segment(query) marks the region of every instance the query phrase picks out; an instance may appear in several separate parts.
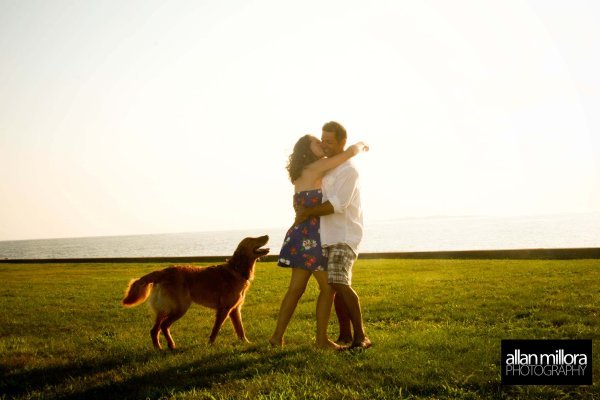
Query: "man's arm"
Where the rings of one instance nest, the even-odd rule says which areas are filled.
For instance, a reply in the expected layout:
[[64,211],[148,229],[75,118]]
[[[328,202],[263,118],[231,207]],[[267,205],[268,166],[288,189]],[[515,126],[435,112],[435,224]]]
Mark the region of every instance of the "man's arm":
[[318,217],[334,213],[334,208],[330,202],[326,200],[326,202],[320,204],[313,207],[306,207],[300,206],[296,208],[296,218],[294,222],[294,226],[311,217]]

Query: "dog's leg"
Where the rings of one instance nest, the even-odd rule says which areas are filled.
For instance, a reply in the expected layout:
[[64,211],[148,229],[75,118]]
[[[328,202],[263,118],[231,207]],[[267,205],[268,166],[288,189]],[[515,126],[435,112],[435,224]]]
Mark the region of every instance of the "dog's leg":
[[155,324],[152,329],[151,328],[150,334],[154,347],[158,349],[162,349],[159,338],[160,328],[160,327],[162,323],[165,319],[165,317],[160,315],[156,316]]
[[170,333],[170,328],[172,324],[185,315],[191,304],[191,299],[187,297],[181,293],[178,293],[178,296],[170,296],[171,304],[170,311],[165,312],[166,316],[162,321],[160,325],[160,328],[165,337],[167,341],[168,347],[173,351],[176,347],[175,343]]
[[178,314],[174,315],[169,315],[161,324],[160,328],[162,331],[167,341],[168,347],[173,351],[176,347],[175,343],[170,333],[170,328],[174,322],[181,318],[184,314]]
[[241,306],[238,306],[231,311],[229,315],[231,319],[234,329],[239,339],[245,342],[249,342],[250,341],[246,338],[242,322],[241,313]]
[[215,321],[209,340],[209,343],[213,344],[224,322],[228,315],[230,310],[221,308],[217,309]]

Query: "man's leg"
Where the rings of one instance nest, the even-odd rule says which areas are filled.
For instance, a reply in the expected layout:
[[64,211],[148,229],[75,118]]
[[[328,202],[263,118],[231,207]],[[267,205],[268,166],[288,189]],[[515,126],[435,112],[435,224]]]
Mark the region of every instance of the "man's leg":
[[336,297],[339,296],[347,308],[354,332],[354,337],[351,345],[355,347],[357,346],[364,347],[364,343],[367,339],[364,329],[360,304],[358,296],[351,286],[347,285],[334,283],[332,286],[336,292]]
[[327,333],[328,324],[332,305],[334,292],[332,287],[328,283],[327,271],[314,271],[313,274],[319,285],[319,294],[316,307],[316,319],[317,323],[316,340],[317,346],[321,348],[338,350],[342,348],[329,339]]
[[339,323],[339,336],[335,343],[342,344],[351,344],[353,336],[352,337],[351,321],[348,309],[340,296],[334,296],[334,303],[336,315]]
[[352,347],[357,347],[368,348],[371,344],[370,340],[365,335],[360,304],[358,296],[351,286],[352,274],[352,269],[357,256],[349,246],[344,244],[329,247],[328,268],[328,280],[330,284],[336,292],[336,297],[345,306],[352,324],[354,332],[354,337],[352,343]]

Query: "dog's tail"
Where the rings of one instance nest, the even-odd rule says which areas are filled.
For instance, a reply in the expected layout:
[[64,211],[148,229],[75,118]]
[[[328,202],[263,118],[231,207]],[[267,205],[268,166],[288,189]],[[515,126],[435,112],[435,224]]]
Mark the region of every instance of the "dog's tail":
[[125,296],[121,302],[124,307],[133,307],[144,302],[150,294],[153,284],[159,282],[164,275],[164,271],[155,271],[140,278],[131,280],[125,292]]

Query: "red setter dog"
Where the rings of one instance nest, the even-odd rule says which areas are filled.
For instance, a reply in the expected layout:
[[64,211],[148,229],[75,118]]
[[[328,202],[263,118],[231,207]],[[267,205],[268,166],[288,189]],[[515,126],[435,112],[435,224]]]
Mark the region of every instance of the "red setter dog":
[[230,317],[235,331],[239,339],[247,342],[241,318],[241,309],[248,289],[253,278],[256,259],[269,253],[269,248],[260,248],[268,243],[269,237],[265,235],[257,238],[245,238],[239,244],[232,257],[224,264],[209,267],[175,266],[152,272],[136,280],[131,280],[121,304],[127,307],[133,307],[143,302],[150,296],[149,302],[156,315],[155,323],[150,333],[153,344],[156,348],[161,348],[159,338],[160,330],[164,335],[170,349],[175,349],[175,344],[170,333],[170,326],[185,314],[193,302],[216,310],[216,316],[209,342],[214,342],[224,321]]

